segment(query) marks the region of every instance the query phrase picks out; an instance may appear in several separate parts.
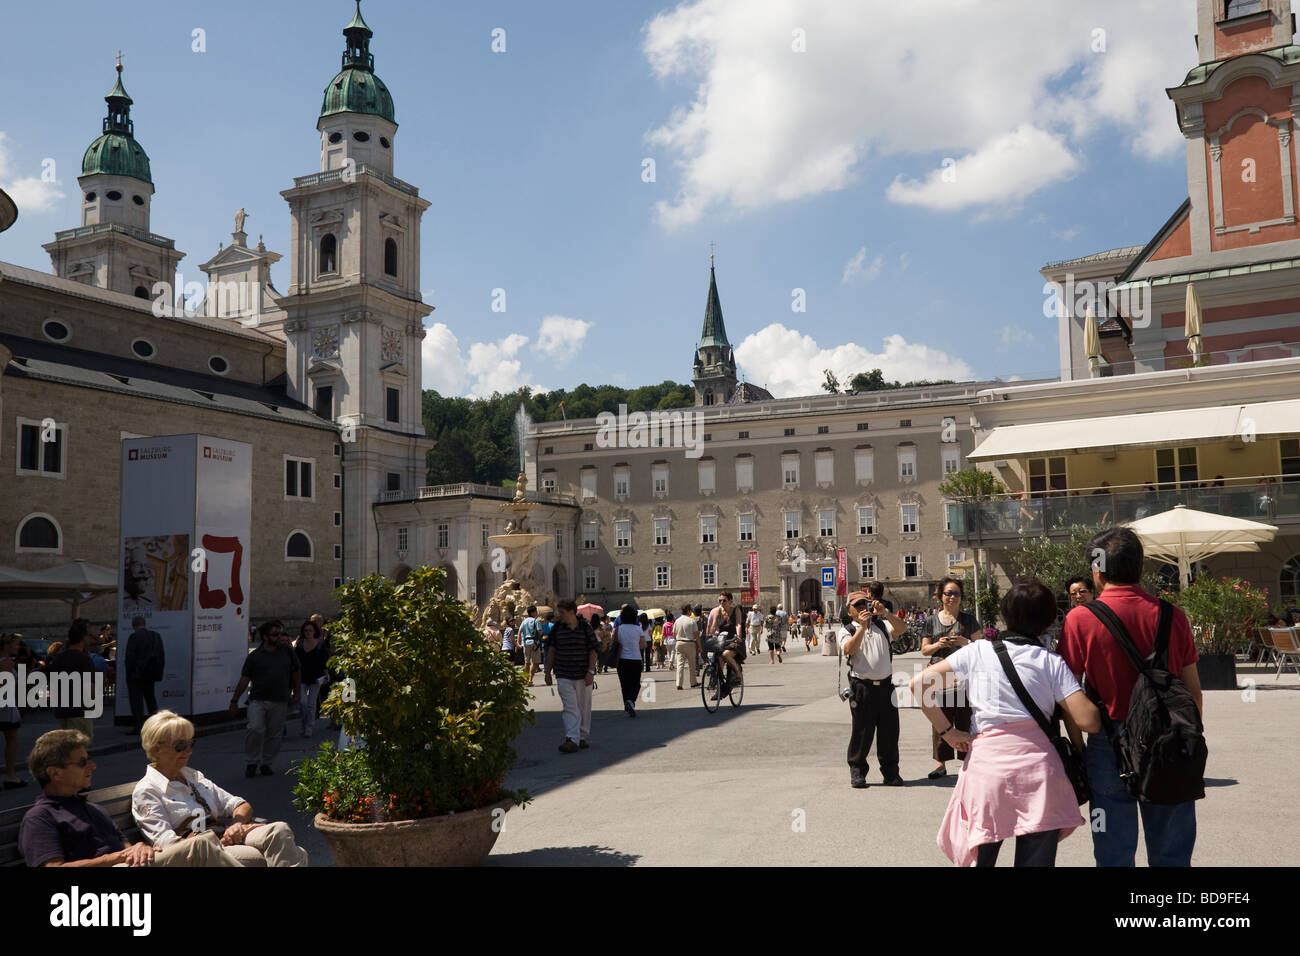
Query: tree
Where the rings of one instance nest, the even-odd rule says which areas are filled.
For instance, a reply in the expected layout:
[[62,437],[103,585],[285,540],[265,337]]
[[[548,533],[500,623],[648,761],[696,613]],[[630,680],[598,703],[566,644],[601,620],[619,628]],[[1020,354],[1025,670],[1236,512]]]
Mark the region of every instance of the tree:
[[881,369],[873,369],[870,373],[860,372],[854,375],[850,380],[848,390],[852,393],[858,393],[884,390],[890,386],[885,382]]
[[829,369],[824,369],[825,378],[822,387],[825,391],[831,394],[838,394],[840,388],[840,384],[836,375]]
[[976,502],[985,501],[995,495],[1006,493],[1007,489],[997,477],[990,473],[972,467],[948,475],[938,486],[939,493],[946,498],[962,501]]

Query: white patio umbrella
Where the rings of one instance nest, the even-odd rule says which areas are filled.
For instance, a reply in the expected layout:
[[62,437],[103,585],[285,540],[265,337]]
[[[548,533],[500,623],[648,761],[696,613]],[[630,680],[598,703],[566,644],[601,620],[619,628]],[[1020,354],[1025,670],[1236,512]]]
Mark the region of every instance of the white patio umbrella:
[[117,574],[114,570],[77,559],[70,563],[39,571],[26,571],[0,566],[0,600],[60,600],[71,605],[73,619],[77,617],[82,603],[103,594],[115,593],[118,589]]
[[1203,357],[1201,336],[1202,328],[1202,309],[1198,294],[1193,283],[1189,282],[1186,289],[1185,306],[1185,334],[1188,340],[1188,348],[1194,363],[1199,364]]
[[1171,510],[1132,522],[1128,525],[1140,538],[1147,556],[1165,560],[1178,565],[1181,588],[1189,585],[1191,564],[1219,553],[1232,552],[1259,551],[1259,544],[1272,541],[1277,531],[1275,526],[1187,508],[1179,504]]
[[1100,366],[1101,350],[1098,326],[1092,306],[1088,306],[1085,318],[1085,350],[1091,377],[1095,377]]

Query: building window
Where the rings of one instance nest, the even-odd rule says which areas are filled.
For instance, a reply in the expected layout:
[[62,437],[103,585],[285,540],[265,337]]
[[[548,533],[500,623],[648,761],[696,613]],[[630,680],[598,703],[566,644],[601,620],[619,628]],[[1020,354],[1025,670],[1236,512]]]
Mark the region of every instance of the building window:
[[395,473],[389,472],[386,477],[387,479],[387,490],[400,492],[401,488],[401,477],[400,473]]
[[858,507],[858,535],[872,535],[875,533],[874,522],[874,507]]
[[717,520],[716,516],[702,516],[700,520],[700,542],[706,544],[716,542],[717,532]]
[[1251,15],[1261,12],[1264,7],[1263,0],[1226,0],[1225,8],[1225,19],[1229,19]]
[[960,469],[960,453],[959,449],[954,448],[952,449],[944,449],[942,453],[943,471],[945,476],[958,472]]
[[333,487],[336,489],[342,489],[342,473],[333,473]]
[[712,433],[705,433],[703,436],[703,440],[706,442],[712,442]]
[[220,356],[211,356],[208,361],[208,367],[214,374],[223,375],[229,371],[229,365],[228,361]]
[[18,418],[18,438],[17,473],[21,475],[66,476],[66,465],[64,451],[66,445],[67,425],[54,423],[49,420],[37,421]]
[[1195,447],[1156,449],[1157,489],[1162,490],[1169,490],[1186,485],[1195,487],[1198,480],[1197,451]]
[[586,451],[594,451],[594,443],[584,443],[583,450]]
[[860,556],[860,577],[863,581],[876,579],[876,557],[873,555]]
[[447,549],[449,546],[449,524],[445,523],[441,523],[437,525],[437,547],[440,549]]
[[749,440],[749,431],[740,431],[738,434],[738,440]]
[[485,548],[489,547],[489,540],[490,526],[486,523],[481,523],[481,547]]
[[821,425],[823,426],[818,426],[817,431],[818,434],[829,434],[829,426]]
[[595,501],[597,497],[596,491],[597,473],[595,469],[589,468],[581,470],[580,477],[580,486],[582,499],[585,501]]
[[313,475],[314,459],[301,459],[285,456],[284,460],[285,468],[285,499],[296,498],[310,500],[314,500]]
[[334,519],[334,526],[341,527],[342,513],[337,511],[333,513]]
[[1282,604],[1287,607],[1295,605],[1300,598],[1300,554],[1295,554],[1282,567],[1279,579],[1279,596]]
[[828,538],[834,536],[834,510],[825,509],[818,511],[819,537]]
[[545,446],[543,449],[543,455],[554,455],[554,446]]
[[899,479],[905,481],[909,481],[915,479],[916,463],[916,453],[914,447],[900,447],[898,451],[898,457]]
[[[133,340],[131,347],[134,354],[141,359],[150,360],[155,356],[156,352],[155,346],[144,338]],[[143,298],[148,298],[147,291]]]
[[800,537],[800,516],[798,512],[783,512],[785,535],[785,539],[795,539]]
[[781,460],[783,487],[788,488],[798,488],[799,484],[799,459],[798,455],[782,455]]
[[741,456],[736,459],[735,463],[737,492],[751,491],[754,486],[754,459],[750,456]]
[[901,518],[901,533],[917,533],[918,529],[918,509],[916,504],[905,504],[900,506]]
[[396,423],[400,421],[400,391],[396,388],[386,388],[386,420],[392,423]]
[[818,452],[815,456],[815,476],[818,486],[826,486],[834,483],[834,457],[833,452],[827,452]]
[[966,553],[963,551],[953,553],[949,553],[946,555],[947,567],[950,568],[966,560]]
[[869,430],[869,423],[861,422],[856,424],[856,431],[865,431]]
[[598,535],[598,524],[594,521],[586,521],[582,525],[583,550],[590,551],[597,549]]
[[333,588],[336,590],[342,586],[342,578],[336,576],[333,580]]
[[1054,457],[1052,458],[1034,458],[1028,460],[1029,490],[1031,497],[1042,498],[1050,491],[1064,493],[1067,487],[1065,457]]
[[297,530],[290,533],[286,541],[285,550],[285,561],[311,561],[313,556],[313,547],[309,536],[303,531]]
[[409,528],[400,526],[397,530],[397,550],[400,552],[406,552],[409,547]]
[[795,435],[795,428],[785,428],[783,433],[785,437],[790,437]]
[[668,546],[670,543],[670,522],[668,518],[654,518],[654,544],[657,546]]
[[631,589],[631,567],[621,566],[616,569],[616,585],[619,590],[627,591]]
[[1283,482],[1293,482],[1300,481],[1300,439],[1282,439],[1279,443],[1280,467],[1280,474]]
[[317,415],[328,420],[333,420],[334,415],[333,386],[317,386],[315,393],[315,401],[314,410]]
[[915,578],[920,576],[921,572],[921,559],[919,554],[907,554],[903,556],[903,574],[904,578]]
[[698,462],[698,468],[699,490],[700,494],[713,494],[716,490],[716,466],[713,460]]
[[563,551],[563,530],[557,530],[555,534],[555,545],[557,553]]
[[749,564],[747,560],[740,563],[739,581],[741,585],[748,587],[749,583]]
[[946,533],[953,533],[962,531],[962,504],[955,502],[945,502],[944,507],[944,511],[945,525],[944,529]]
[[542,490],[549,493],[554,491],[556,487],[556,480],[553,474],[551,475],[543,475],[541,484],[542,486]]
[[52,517],[44,514],[33,514],[19,522],[15,548],[17,552],[37,551],[55,553],[61,553],[61,530]]
[[583,572],[584,588],[588,591],[594,591],[598,590],[598,579],[597,568],[593,567],[584,567]]
[[630,526],[631,522],[628,520],[615,521],[616,541],[616,548],[630,548]]
[[337,263],[337,242],[335,236],[331,233],[327,233],[321,239],[319,245],[319,258],[318,275],[324,275],[338,272]]
[[855,481],[862,483],[868,483],[874,481],[874,454],[871,448],[860,448],[855,450]]
[[739,529],[739,541],[753,541],[755,532],[754,525],[755,516],[751,513],[738,515]]
[[669,472],[667,464],[656,464],[652,466],[652,489],[654,494],[661,495],[666,495],[668,492],[668,478]]
[[341,444],[335,443],[333,446],[333,453],[334,457],[341,457]]
[[702,564],[702,577],[701,579],[703,587],[711,587],[716,586],[716,565],[711,563]]
[[627,467],[614,468],[614,491],[616,499],[622,500],[628,498],[630,491],[630,471]]
[[386,274],[393,277],[397,277],[398,273],[398,253],[396,240],[389,238],[385,240],[384,249],[384,270]]
[[901,419],[899,426],[901,428],[910,428],[912,423],[910,419]]
[[656,577],[656,588],[666,588],[670,586],[670,566],[666,564],[658,564],[655,569]]

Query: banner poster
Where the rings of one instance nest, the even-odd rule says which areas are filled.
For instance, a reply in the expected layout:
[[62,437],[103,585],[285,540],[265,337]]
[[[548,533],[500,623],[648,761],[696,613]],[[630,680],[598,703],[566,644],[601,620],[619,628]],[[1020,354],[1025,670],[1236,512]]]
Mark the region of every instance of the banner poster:
[[847,550],[842,548],[837,550],[837,574],[836,593],[840,596],[847,596]]
[[197,581],[194,605],[192,684],[192,713],[203,714],[225,709],[236,686],[248,647],[251,557],[252,446],[246,443],[199,434],[195,441],[195,486],[194,577]]
[[[125,658],[133,617],[144,617],[147,627],[161,635],[165,652],[165,672],[155,689],[159,707],[190,714],[191,657],[194,577],[189,573],[194,525],[195,485],[195,436],[185,435],[123,440],[121,466],[118,633],[121,660]],[[130,709],[124,673],[119,675],[115,706],[116,716],[129,716]]]
[[759,592],[759,553],[755,550],[748,551],[748,564],[749,586],[752,596],[751,603],[757,604]]

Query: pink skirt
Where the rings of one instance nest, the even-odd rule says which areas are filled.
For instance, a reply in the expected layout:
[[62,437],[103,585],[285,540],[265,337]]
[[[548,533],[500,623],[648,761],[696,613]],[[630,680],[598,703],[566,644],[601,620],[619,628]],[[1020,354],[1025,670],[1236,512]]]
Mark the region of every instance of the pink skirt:
[[936,839],[944,854],[958,866],[974,866],[979,846],[1026,834],[1059,829],[1062,840],[1084,822],[1071,785],[1058,756],[1036,721],[1028,719],[987,729],[973,739]]

